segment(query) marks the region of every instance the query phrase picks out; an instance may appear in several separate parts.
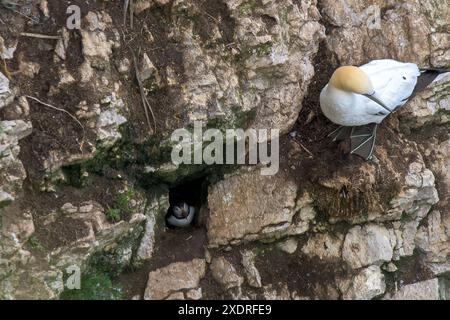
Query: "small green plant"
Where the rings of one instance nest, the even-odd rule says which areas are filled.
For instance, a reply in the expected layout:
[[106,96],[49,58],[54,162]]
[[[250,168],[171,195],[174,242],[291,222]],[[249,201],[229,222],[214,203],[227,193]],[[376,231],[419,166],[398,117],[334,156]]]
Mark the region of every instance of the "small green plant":
[[110,221],[115,222],[117,222],[121,220],[121,210],[116,208],[112,208],[108,207],[106,211],[106,215]]
[[126,191],[118,196],[114,203],[114,207],[108,207],[106,211],[106,215],[111,222],[117,222],[121,220],[125,215],[129,215],[133,214],[134,209],[130,207],[130,201],[134,198],[135,194],[134,190],[130,188]]
[[30,248],[37,251],[43,251],[44,249],[42,245],[39,240],[35,236],[31,236],[28,240],[27,242]]
[[129,210],[130,212],[130,203],[133,198],[134,198],[135,194],[134,190],[130,188],[131,189],[129,189],[118,197],[116,203],[117,201],[117,206],[118,206],[120,210],[128,212]]
[[121,287],[113,282],[109,276],[103,273],[95,272],[89,272],[91,273],[84,274],[81,279],[81,289],[77,290],[78,289],[69,290],[71,289],[65,289],[60,296],[60,299],[65,300],[118,300],[123,299],[123,291]]

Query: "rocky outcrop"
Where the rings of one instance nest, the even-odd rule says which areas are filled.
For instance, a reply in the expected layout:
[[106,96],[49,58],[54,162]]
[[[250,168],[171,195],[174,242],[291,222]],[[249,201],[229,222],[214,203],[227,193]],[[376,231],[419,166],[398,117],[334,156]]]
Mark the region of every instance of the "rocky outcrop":
[[[317,257],[322,260],[333,260],[340,259],[342,250],[343,240],[343,235],[336,235],[327,234],[319,233],[321,234],[316,234],[309,237],[307,242],[302,248],[302,252],[307,255],[313,257]],[[352,234],[350,235],[351,230],[346,238],[346,245],[351,248],[345,249],[352,251],[357,249],[351,243]],[[349,256],[353,254],[348,253]],[[359,231],[362,229],[357,230]]]
[[157,225],[157,219],[165,215],[170,205],[169,200],[167,194],[164,193],[159,195],[154,195],[151,200],[148,201],[146,211],[145,209],[146,220],[145,225],[145,229],[133,262],[135,266],[136,265],[140,265],[146,261],[150,260],[152,258],[155,248],[155,236]]
[[384,294],[386,288],[384,275],[382,274],[381,269],[377,266],[370,266],[365,268],[360,271],[353,277],[346,279],[338,280],[338,285],[343,295],[343,299],[348,300],[369,300],[378,296]]
[[445,3],[437,0],[417,1],[401,1],[391,5],[384,1],[373,1],[369,6],[365,1],[327,0],[321,2],[323,17],[330,26],[330,33],[326,40],[328,48],[334,53],[341,64],[359,65],[374,59],[389,58],[406,61],[411,61],[423,66],[430,64],[434,67],[444,67],[450,64],[449,43],[445,35],[449,29],[448,15],[450,10]]
[[[131,263],[132,256],[136,249],[136,244],[143,230],[142,225],[146,218],[143,214],[137,213],[128,220],[112,223],[108,221],[103,208],[97,202],[89,201],[76,206],[70,203],[64,204],[60,209],[39,218],[33,218],[31,210],[17,217],[18,205],[13,205],[7,208],[3,215],[3,222],[0,237],[1,242],[0,251],[0,299],[56,299],[65,288],[64,275],[68,267],[75,267],[82,271],[88,268],[92,260],[99,259],[105,263],[116,272],[120,272]],[[42,258],[43,250],[48,253]]]
[[21,189],[23,180],[26,178],[26,173],[22,163],[18,157],[20,150],[19,141],[29,135],[33,129],[30,123],[20,120],[15,121],[0,121],[0,208],[13,201]]
[[207,223],[208,237],[211,246],[224,245],[231,243],[235,244],[244,241],[281,237],[285,235],[298,235],[308,231],[309,222],[314,219],[315,213],[311,205],[312,201],[307,195],[299,196],[297,187],[294,183],[281,176],[273,176],[269,177],[261,176],[258,170],[233,175],[211,187],[208,197],[208,204],[210,211]]
[[390,300],[440,300],[441,294],[440,296],[439,281],[436,277],[433,279],[429,280],[407,285],[406,285],[401,288],[391,296],[384,297],[387,299]]
[[450,253],[449,243],[450,239],[450,216],[449,212],[442,213],[439,211],[433,211],[427,218],[426,223],[419,228],[415,238],[415,242],[420,251],[425,253],[425,259],[427,264],[434,274],[440,275],[450,271],[450,262],[448,258]]
[[227,290],[234,287],[240,287],[244,281],[243,277],[239,276],[236,270],[232,264],[228,260],[223,257],[219,257],[213,259],[210,266],[213,278]]
[[[304,4],[298,5],[290,0],[281,2],[269,1],[256,5],[240,1],[228,0],[220,4],[222,12],[213,19],[204,15],[205,9],[193,2],[178,0],[173,3],[172,10],[174,22],[173,38],[184,47],[182,64],[185,80],[181,87],[180,103],[186,107],[186,114],[189,121],[219,118],[228,123],[238,122],[242,115],[254,113],[254,128],[278,128],[285,133],[292,126],[299,111],[299,104],[314,73],[311,61],[318,48],[318,42],[324,35],[324,28],[319,24],[320,15],[315,6]],[[206,23],[200,28],[208,28],[208,32],[197,34],[200,22]]]
[[[98,204],[94,202],[86,202],[79,206],[75,206],[69,203],[65,204],[59,212],[55,212],[45,216],[44,220],[39,222],[41,224],[41,228],[45,228],[49,234],[47,239],[44,235],[40,236],[41,242],[52,241],[48,245],[52,249],[49,254],[49,258],[55,266],[63,267],[71,265],[83,266],[94,253],[99,252],[104,252],[117,258],[115,261],[111,259],[112,264],[118,264],[118,268],[130,265],[133,250],[135,245],[133,239],[139,238],[142,231],[141,225],[147,218],[141,213],[137,213],[131,217],[129,221],[123,221],[113,224],[108,221],[103,208]],[[64,234],[67,225],[72,225],[71,229],[71,234]],[[125,240],[122,246],[116,245]]]
[[241,252],[242,256],[242,264],[244,268],[245,273],[248,284],[253,287],[257,287],[257,288],[262,286],[261,277],[259,272],[255,265],[255,255],[252,251],[248,250],[244,250],[246,251]]
[[174,263],[154,271],[150,272],[144,299],[148,300],[175,299],[196,298],[201,298],[201,290],[198,289],[200,280],[202,279],[206,271],[206,264],[204,260],[200,259],[196,259],[188,262],[184,262]]
[[9,80],[4,74],[0,72],[0,109],[2,108],[11,102],[14,97],[14,96],[10,88],[10,85]]
[[363,227],[357,226],[353,228],[347,233],[343,246],[342,257],[351,267],[355,269],[368,266],[376,263],[380,264],[391,260],[393,255],[393,246],[389,232],[386,228],[381,227],[377,225],[370,224]]

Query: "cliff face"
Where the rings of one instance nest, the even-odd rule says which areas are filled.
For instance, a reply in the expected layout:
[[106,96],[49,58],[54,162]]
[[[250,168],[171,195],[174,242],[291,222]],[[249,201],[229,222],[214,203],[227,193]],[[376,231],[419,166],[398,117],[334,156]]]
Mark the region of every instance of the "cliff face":
[[[361,299],[448,298],[450,265],[450,77],[443,77],[381,125],[374,160],[367,162],[340,152],[346,145],[337,146],[325,138],[334,127],[320,113],[319,93],[336,67],[343,64],[360,65],[373,59],[390,58],[417,63],[421,67],[450,68],[450,7],[448,1],[246,0],[137,0],[124,17],[123,0],[72,1],[82,9],[81,29],[66,28],[68,0],[21,0],[15,12],[1,7],[0,45],[0,121],[0,299],[115,298],[170,298]],[[173,165],[170,159],[172,131],[179,128],[192,128],[194,121],[204,121],[207,127],[222,130],[230,128],[280,129],[280,170],[275,176],[261,176],[259,166],[235,166]],[[196,225],[186,229],[167,229],[163,219],[170,205],[183,199],[197,208]],[[81,290],[69,290],[67,280],[74,266],[81,270]],[[100,282],[100,290],[93,289]]]

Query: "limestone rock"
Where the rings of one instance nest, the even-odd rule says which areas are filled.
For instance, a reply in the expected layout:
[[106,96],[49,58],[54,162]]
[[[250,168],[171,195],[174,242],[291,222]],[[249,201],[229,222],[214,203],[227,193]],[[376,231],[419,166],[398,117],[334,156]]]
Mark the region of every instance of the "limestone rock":
[[265,300],[290,300],[292,299],[292,295],[288,288],[286,284],[283,284],[279,283],[278,285],[274,285],[270,284],[264,287],[263,295]]
[[242,258],[242,265],[244,266],[244,270],[248,284],[253,287],[257,287],[258,288],[262,286],[261,279],[261,277],[258,270],[255,265],[255,255],[252,251],[248,250],[246,250],[241,252]]
[[134,263],[136,264],[140,264],[145,261],[150,259],[153,255],[155,242],[155,235],[156,219],[164,215],[169,207],[170,206],[169,202],[168,195],[165,194],[160,196],[155,196],[153,200],[147,204],[146,215],[147,219],[144,234],[139,245],[136,255]]
[[89,12],[85,18],[87,26],[87,30],[81,30],[82,44],[82,51],[85,58],[90,62],[92,66],[103,70],[109,63],[112,52],[113,45],[113,41],[109,40],[104,32],[108,26],[112,23],[111,17],[106,13]]
[[204,277],[206,270],[206,262],[202,259],[195,259],[188,262],[181,262],[173,263],[165,267],[156,270],[149,273],[149,277],[144,296],[144,300],[159,300],[167,298],[175,293],[179,296],[183,295],[183,290],[189,290],[198,288],[200,280]]
[[[181,98],[173,103],[175,108],[187,106],[183,113],[187,115],[188,123],[198,120],[220,119],[233,126],[239,118],[254,117],[254,128],[279,128],[282,133],[286,133],[293,125],[300,109],[300,103],[314,74],[313,66],[311,62],[318,48],[318,43],[324,36],[324,27],[319,23],[320,15],[316,7],[316,0],[309,4],[286,0],[281,2],[272,0],[250,6],[245,3],[227,0],[222,13],[225,19],[196,22],[191,16],[203,16],[203,9],[194,2],[183,0],[173,1],[172,11],[174,24],[170,33],[183,50],[182,64],[183,68],[183,83],[177,74],[175,81],[167,79],[167,83],[177,83],[176,89]],[[204,36],[199,36],[196,31],[198,27],[211,30]],[[269,28],[264,17],[273,22],[273,26]]]
[[234,287],[240,287],[244,280],[241,276],[239,276],[236,270],[232,264],[228,260],[223,257],[216,257],[218,258],[213,258],[210,267],[214,280],[224,287],[227,290]]
[[5,60],[13,59],[14,54],[17,49],[18,41],[16,40],[11,43],[7,44],[4,39],[4,38],[0,36],[0,57]]
[[399,114],[401,121],[402,130],[408,132],[413,128],[420,128],[428,124],[437,124],[435,125],[449,123],[450,119],[448,115],[450,111],[450,99],[448,99],[448,92],[450,89],[450,74],[443,74],[436,79],[433,84],[428,87],[419,95],[411,101],[403,108],[399,110]]
[[32,131],[32,127],[31,123],[20,120],[13,121],[0,121],[0,208],[14,200],[17,194],[21,190],[23,180],[26,178],[26,173],[22,163],[18,157],[20,151],[19,142],[22,139],[28,136]]
[[97,121],[98,139],[104,147],[111,146],[116,142],[122,137],[119,131],[119,127],[128,120],[122,115],[119,113],[124,111],[125,106],[123,100],[116,97],[115,92],[112,95],[105,98],[102,101],[103,104],[108,104],[108,107],[101,112],[99,116]]
[[[93,201],[89,201],[76,206],[68,203],[61,208],[59,212],[54,212],[42,218],[40,222],[40,229],[45,228],[48,232],[49,237],[56,237],[46,245],[50,247],[49,258],[53,265],[61,267],[62,266],[75,265],[82,266],[90,257],[99,252],[106,252],[111,258],[111,265],[115,264],[119,269],[125,267],[131,263],[133,241],[140,237],[143,229],[141,226],[146,219],[144,215],[140,213],[133,215],[129,221],[121,221],[117,223],[110,223],[107,219],[103,207]],[[66,235],[63,230],[67,224],[71,225],[74,233]],[[41,234],[40,237],[45,244],[47,235]]]
[[152,80],[157,84],[159,84],[160,80],[159,76],[158,71],[146,53],[144,53],[142,59],[139,72],[140,77],[142,82],[144,82],[148,80]]
[[341,64],[358,65],[374,59],[387,58],[414,62],[424,66],[428,64],[430,58],[433,67],[444,67],[449,65],[448,48],[448,39],[442,38],[436,30],[448,30],[448,21],[449,9],[446,3],[434,0],[401,2],[390,5],[386,2],[381,0],[374,1],[369,5],[363,1],[338,0],[338,1],[327,0],[321,3],[326,21],[336,26],[327,38],[327,46],[337,57]]
[[4,107],[11,102],[14,98],[14,96],[10,89],[9,84],[9,79],[4,75],[0,71],[0,109]]
[[386,288],[384,276],[378,266],[369,266],[369,267],[362,269],[353,277],[346,279],[338,279],[337,283],[339,288],[342,293],[343,299],[348,300],[369,300],[381,295],[385,292]]
[[371,265],[372,264],[379,264],[390,261],[393,256],[393,246],[392,236],[385,227],[373,224],[369,224],[362,227],[360,226],[356,226],[349,230],[345,238],[342,251],[342,257],[351,267],[355,269]]
[[315,234],[309,238],[305,246],[302,247],[302,252],[307,255],[312,257],[316,256],[322,260],[337,260],[341,258],[342,247],[343,243],[344,237],[341,235],[336,236],[324,233]]
[[281,250],[289,254],[292,254],[297,250],[298,244],[297,240],[290,238],[290,239],[280,242],[277,243],[277,247]]
[[436,278],[430,280],[419,282],[403,286],[396,292],[391,295],[386,295],[385,299],[392,300],[440,300],[439,280]]
[[308,229],[309,223],[315,216],[311,206],[311,200],[307,197],[303,197],[297,200],[297,185],[280,175],[268,177],[260,175],[260,171],[256,171],[233,175],[211,187],[208,197],[208,204],[210,211],[207,223],[208,237],[210,245],[225,245],[231,243],[237,243],[243,240],[247,241],[290,234],[302,234]]
[[425,259],[427,264],[437,275],[450,271],[450,264],[448,260],[448,257],[450,253],[450,216],[449,212],[441,212],[435,209],[427,218],[427,223],[420,227],[415,239],[417,246],[426,255]]

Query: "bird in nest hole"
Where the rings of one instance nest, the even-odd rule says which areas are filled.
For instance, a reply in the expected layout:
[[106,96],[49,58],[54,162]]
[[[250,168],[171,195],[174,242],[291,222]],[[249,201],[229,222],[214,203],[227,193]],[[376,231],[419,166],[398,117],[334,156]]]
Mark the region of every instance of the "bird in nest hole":
[[190,226],[194,218],[195,214],[195,208],[185,202],[181,202],[170,207],[166,216],[166,222],[169,226],[174,227],[182,228]]

